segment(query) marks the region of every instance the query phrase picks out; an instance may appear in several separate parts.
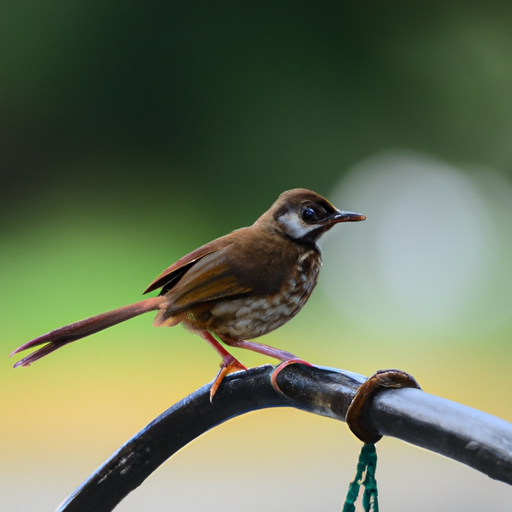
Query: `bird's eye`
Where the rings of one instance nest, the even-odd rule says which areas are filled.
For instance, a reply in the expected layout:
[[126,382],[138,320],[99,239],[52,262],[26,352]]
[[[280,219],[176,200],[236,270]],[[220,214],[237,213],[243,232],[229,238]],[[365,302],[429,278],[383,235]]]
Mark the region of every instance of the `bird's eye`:
[[311,222],[317,220],[317,216],[315,211],[312,207],[308,206],[303,209],[302,215],[302,219],[307,222]]

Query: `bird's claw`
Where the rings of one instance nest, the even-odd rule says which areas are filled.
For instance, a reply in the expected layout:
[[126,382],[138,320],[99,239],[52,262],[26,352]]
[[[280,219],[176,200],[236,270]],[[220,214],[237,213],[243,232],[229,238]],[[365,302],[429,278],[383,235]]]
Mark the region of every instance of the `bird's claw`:
[[271,374],[271,384],[273,388],[277,391],[282,394],[282,392],[277,382],[277,377],[280,372],[285,368],[291,364],[302,364],[306,366],[313,366],[312,364],[299,358],[294,358],[296,359],[291,359],[283,361],[275,367]]
[[225,358],[220,365],[220,369],[210,389],[210,402],[213,402],[213,398],[225,376],[231,373],[238,371],[244,371],[248,369],[235,358],[231,355]]

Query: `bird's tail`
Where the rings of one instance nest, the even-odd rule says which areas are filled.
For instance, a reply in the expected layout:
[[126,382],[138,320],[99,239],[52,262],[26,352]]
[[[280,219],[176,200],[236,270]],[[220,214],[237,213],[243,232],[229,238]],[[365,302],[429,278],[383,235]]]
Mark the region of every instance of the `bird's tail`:
[[41,345],[45,345],[14,364],[14,368],[21,366],[28,366],[32,363],[60,348],[67,344],[80,339],[147,312],[159,309],[165,299],[161,296],[157,296],[95,316],[88,318],[52,331],[36,338],[19,347],[10,354],[10,357],[20,352]]

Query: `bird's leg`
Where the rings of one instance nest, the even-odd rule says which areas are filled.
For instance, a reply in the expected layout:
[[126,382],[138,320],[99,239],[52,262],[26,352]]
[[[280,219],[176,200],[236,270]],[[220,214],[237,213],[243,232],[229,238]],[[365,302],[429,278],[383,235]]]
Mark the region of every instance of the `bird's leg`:
[[233,372],[243,370],[247,370],[247,368],[228,352],[210,332],[206,331],[202,331],[200,334],[216,351],[222,358],[220,369],[210,389],[210,400],[211,402],[220,384],[226,375]]
[[[289,352],[274,348],[270,346],[263,344],[249,341],[241,340],[237,340],[223,337],[222,341],[226,343],[227,345],[248,350],[272,357],[281,361],[292,361],[301,362],[302,360],[293,354]],[[309,364],[305,362],[305,360],[304,363]]]

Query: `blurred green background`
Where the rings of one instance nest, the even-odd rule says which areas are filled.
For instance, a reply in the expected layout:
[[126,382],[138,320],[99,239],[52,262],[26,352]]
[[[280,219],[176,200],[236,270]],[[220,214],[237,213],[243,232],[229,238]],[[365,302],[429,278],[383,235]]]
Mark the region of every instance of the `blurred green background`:
[[[325,267],[310,303],[296,319],[263,340],[316,363],[369,374],[380,368],[399,367],[415,375],[425,390],[511,420],[512,304],[512,9],[507,2],[451,3],[370,2],[69,2],[0,2],[0,210],[1,351],[6,355],[27,340],[61,325],[138,300],[146,285],[177,258],[216,237],[253,222],[286,188],[307,187],[327,196],[340,207],[367,213],[366,223],[339,226],[325,242]],[[153,329],[148,314],[62,350],[28,369],[12,370],[13,360],[4,359],[1,370],[0,485],[2,509],[13,511],[52,510],[112,452],[159,413],[215,376],[219,358],[204,342],[181,329]],[[154,510],[243,510],[338,510],[355,467],[359,444],[342,424],[290,410],[254,412],[211,431],[174,457],[117,509],[121,511]],[[512,496],[510,488],[454,462],[389,438],[380,442],[378,476],[382,509],[398,511],[508,509]],[[261,356],[237,353],[248,366],[270,362]]]

